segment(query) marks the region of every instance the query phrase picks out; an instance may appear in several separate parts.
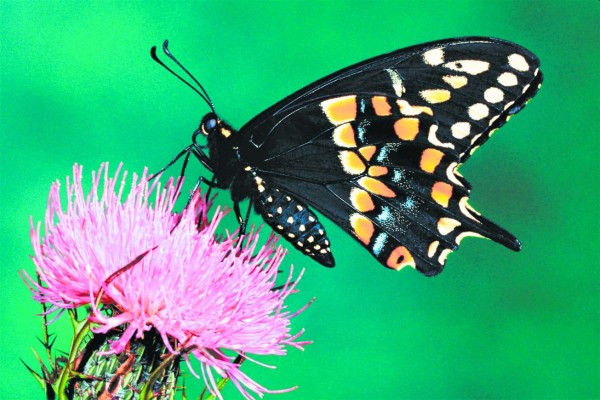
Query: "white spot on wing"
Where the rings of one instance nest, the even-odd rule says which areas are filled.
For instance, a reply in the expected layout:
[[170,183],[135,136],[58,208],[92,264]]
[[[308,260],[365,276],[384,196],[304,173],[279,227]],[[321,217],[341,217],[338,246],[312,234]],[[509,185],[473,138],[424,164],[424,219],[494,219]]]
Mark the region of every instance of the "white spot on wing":
[[428,254],[427,254],[429,258],[432,258],[435,254],[440,243],[439,241],[435,241],[431,243],[428,249]]
[[470,236],[472,237],[476,237],[485,238],[485,237],[478,233],[469,231],[465,231],[465,232],[460,233],[456,238],[455,240],[457,244],[460,244],[463,239]]
[[529,66],[529,65],[523,56],[519,54],[515,53],[511,54],[508,58],[508,62],[511,67],[519,71],[528,71],[530,67]]
[[447,68],[455,71],[462,72],[472,75],[477,75],[489,70],[490,63],[478,60],[459,60],[444,64],[443,66]]
[[446,174],[448,178],[451,182],[457,184],[455,185],[463,186],[463,185],[457,178],[457,173],[456,169],[458,164],[456,162],[452,162],[448,167],[446,171]]
[[423,54],[423,59],[425,63],[432,66],[436,66],[442,64],[444,61],[444,52],[442,48],[436,48],[438,49],[433,49],[428,51]]
[[506,87],[514,86],[518,84],[517,76],[510,72],[504,72],[497,79],[500,84]]
[[456,227],[460,226],[461,224],[460,222],[454,219],[445,217],[443,217],[438,220],[437,227],[438,230],[441,235],[446,235],[453,231]]
[[482,119],[487,117],[489,114],[489,108],[484,104],[480,103],[476,103],[469,107],[468,112],[470,118],[476,121],[478,121]]
[[398,97],[402,97],[405,91],[405,87],[404,87],[402,79],[397,72],[392,69],[386,69],[386,71],[389,75],[392,83],[392,87],[394,88],[395,93]]
[[453,149],[455,148],[454,144],[442,142],[437,138],[436,133],[438,129],[438,125],[432,125],[429,130],[428,138],[429,142],[439,147],[441,147]]
[[470,135],[470,131],[471,127],[470,123],[466,122],[456,122],[458,123],[454,123],[451,127],[451,132],[453,136],[454,137],[458,139],[463,139],[468,136]]
[[440,264],[444,265],[446,260],[448,256],[452,251],[451,249],[444,249],[440,254],[439,258],[438,256],[438,261]]
[[464,215],[473,220],[479,223],[481,222],[472,214],[472,212],[477,213],[476,211],[472,209],[468,203],[468,197],[465,196],[460,199],[459,204],[459,208],[463,214]]
[[492,103],[497,103],[503,101],[504,97],[504,92],[501,90],[495,87],[489,87],[484,93],[484,97],[487,102]]

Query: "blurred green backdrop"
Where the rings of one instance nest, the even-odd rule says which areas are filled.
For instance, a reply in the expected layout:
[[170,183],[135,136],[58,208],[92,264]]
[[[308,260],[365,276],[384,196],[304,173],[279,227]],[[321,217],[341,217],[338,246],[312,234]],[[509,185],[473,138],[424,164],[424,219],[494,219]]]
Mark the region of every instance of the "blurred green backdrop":
[[[32,272],[29,218],[42,219],[50,182],[70,174],[73,162],[82,163],[88,173],[103,161],[123,162],[128,170],[157,169],[190,142],[190,136],[207,108],[200,99],[151,60],[148,48],[169,37],[172,49],[204,84],[223,117],[238,127],[275,101],[330,72],[375,55],[430,40],[467,35],[494,36],[518,42],[540,57],[546,81],[537,97],[460,170],[473,184],[472,204],[520,238],[525,248],[518,254],[485,240],[469,240],[450,258],[443,275],[429,280],[412,271],[393,272],[380,267],[358,244],[328,223],[338,267],[330,271],[293,252],[285,261],[308,269],[290,306],[295,309],[316,295],[316,303],[294,321],[294,329],[306,328],[305,338],[315,340],[303,353],[292,349],[286,357],[260,359],[278,366],[274,371],[246,364],[247,373],[272,390],[298,385],[300,389],[277,397],[283,399],[510,398],[596,398],[600,397],[599,242],[599,83],[600,5],[599,1],[303,2],[217,1],[201,2],[38,2],[0,1],[1,97],[1,198],[1,371],[0,399],[41,399],[42,393],[19,360],[36,365],[30,349],[41,333],[38,307],[17,274],[21,268]],[[60,322],[50,328],[66,336],[69,327]],[[200,385],[189,377],[190,394],[199,393]],[[217,202],[230,206],[229,194],[221,193]],[[240,398],[233,387],[226,388],[226,398]]]

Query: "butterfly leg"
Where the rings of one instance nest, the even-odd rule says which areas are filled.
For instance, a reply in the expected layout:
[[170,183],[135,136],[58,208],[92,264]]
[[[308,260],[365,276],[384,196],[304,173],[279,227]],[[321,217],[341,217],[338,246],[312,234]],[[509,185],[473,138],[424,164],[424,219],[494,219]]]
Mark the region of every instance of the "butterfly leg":
[[242,217],[241,211],[240,209],[239,202],[234,202],[234,211],[237,219],[240,226],[239,232],[239,236],[244,236],[246,231],[251,209],[252,209],[253,201],[252,196],[249,201],[248,209],[247,209],[245,217]]
[[188,161],[191,151],[193,145],[191,145],[185,148],[170,161],[167,165],[162,168],[157,172],[151,175],[148,179],[151,180],[153,179],[160,174],[170,167],[182,157],[186,154],[186,158],[184,161],[184,166],[182,170],[182,176]]

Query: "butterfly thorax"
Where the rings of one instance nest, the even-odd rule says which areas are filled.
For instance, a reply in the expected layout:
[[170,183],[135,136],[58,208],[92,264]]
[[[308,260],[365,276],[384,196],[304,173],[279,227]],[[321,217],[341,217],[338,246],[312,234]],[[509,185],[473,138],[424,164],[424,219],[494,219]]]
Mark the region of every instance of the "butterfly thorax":
[[220,188],[225,189],[230,189],[236,180],[243,179],[243,175],[242,162],[239,155],[238,136],[238,132],[212,112],[204,116],[200,125],[199,131],[206,136],[210,162],[210,165],[215,175],[215,185]]

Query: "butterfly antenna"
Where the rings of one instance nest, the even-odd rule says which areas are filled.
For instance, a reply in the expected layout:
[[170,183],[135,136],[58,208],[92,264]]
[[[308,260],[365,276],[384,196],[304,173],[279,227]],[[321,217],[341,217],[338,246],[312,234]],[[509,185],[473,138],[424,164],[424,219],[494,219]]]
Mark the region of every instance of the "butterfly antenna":
[[[189,87],[199,95],[209,106],[214,113],[215,111],[214,106],[203,87],[199,84],[197,80],[192,76],[192,78],[200,87],[204,93],[202,93],[164,63],[158,58],[156,50],[156,46],[151,47],[151,56],[155,62],[156,62]],[[176,60],[170,54],[165,52],[168,56],[176,62],[187,74],[191,76],[191,75],[186,69],[182,67],[180,63]],[[167,41],[164,42],[167,43]]]
[[213,112],[215,112],[214,106],[207,92],[201,84],[173,55],[168,48],[168,40],[163,41],[163,52],[181,68],[198,86],[204,94],[207,101]]

